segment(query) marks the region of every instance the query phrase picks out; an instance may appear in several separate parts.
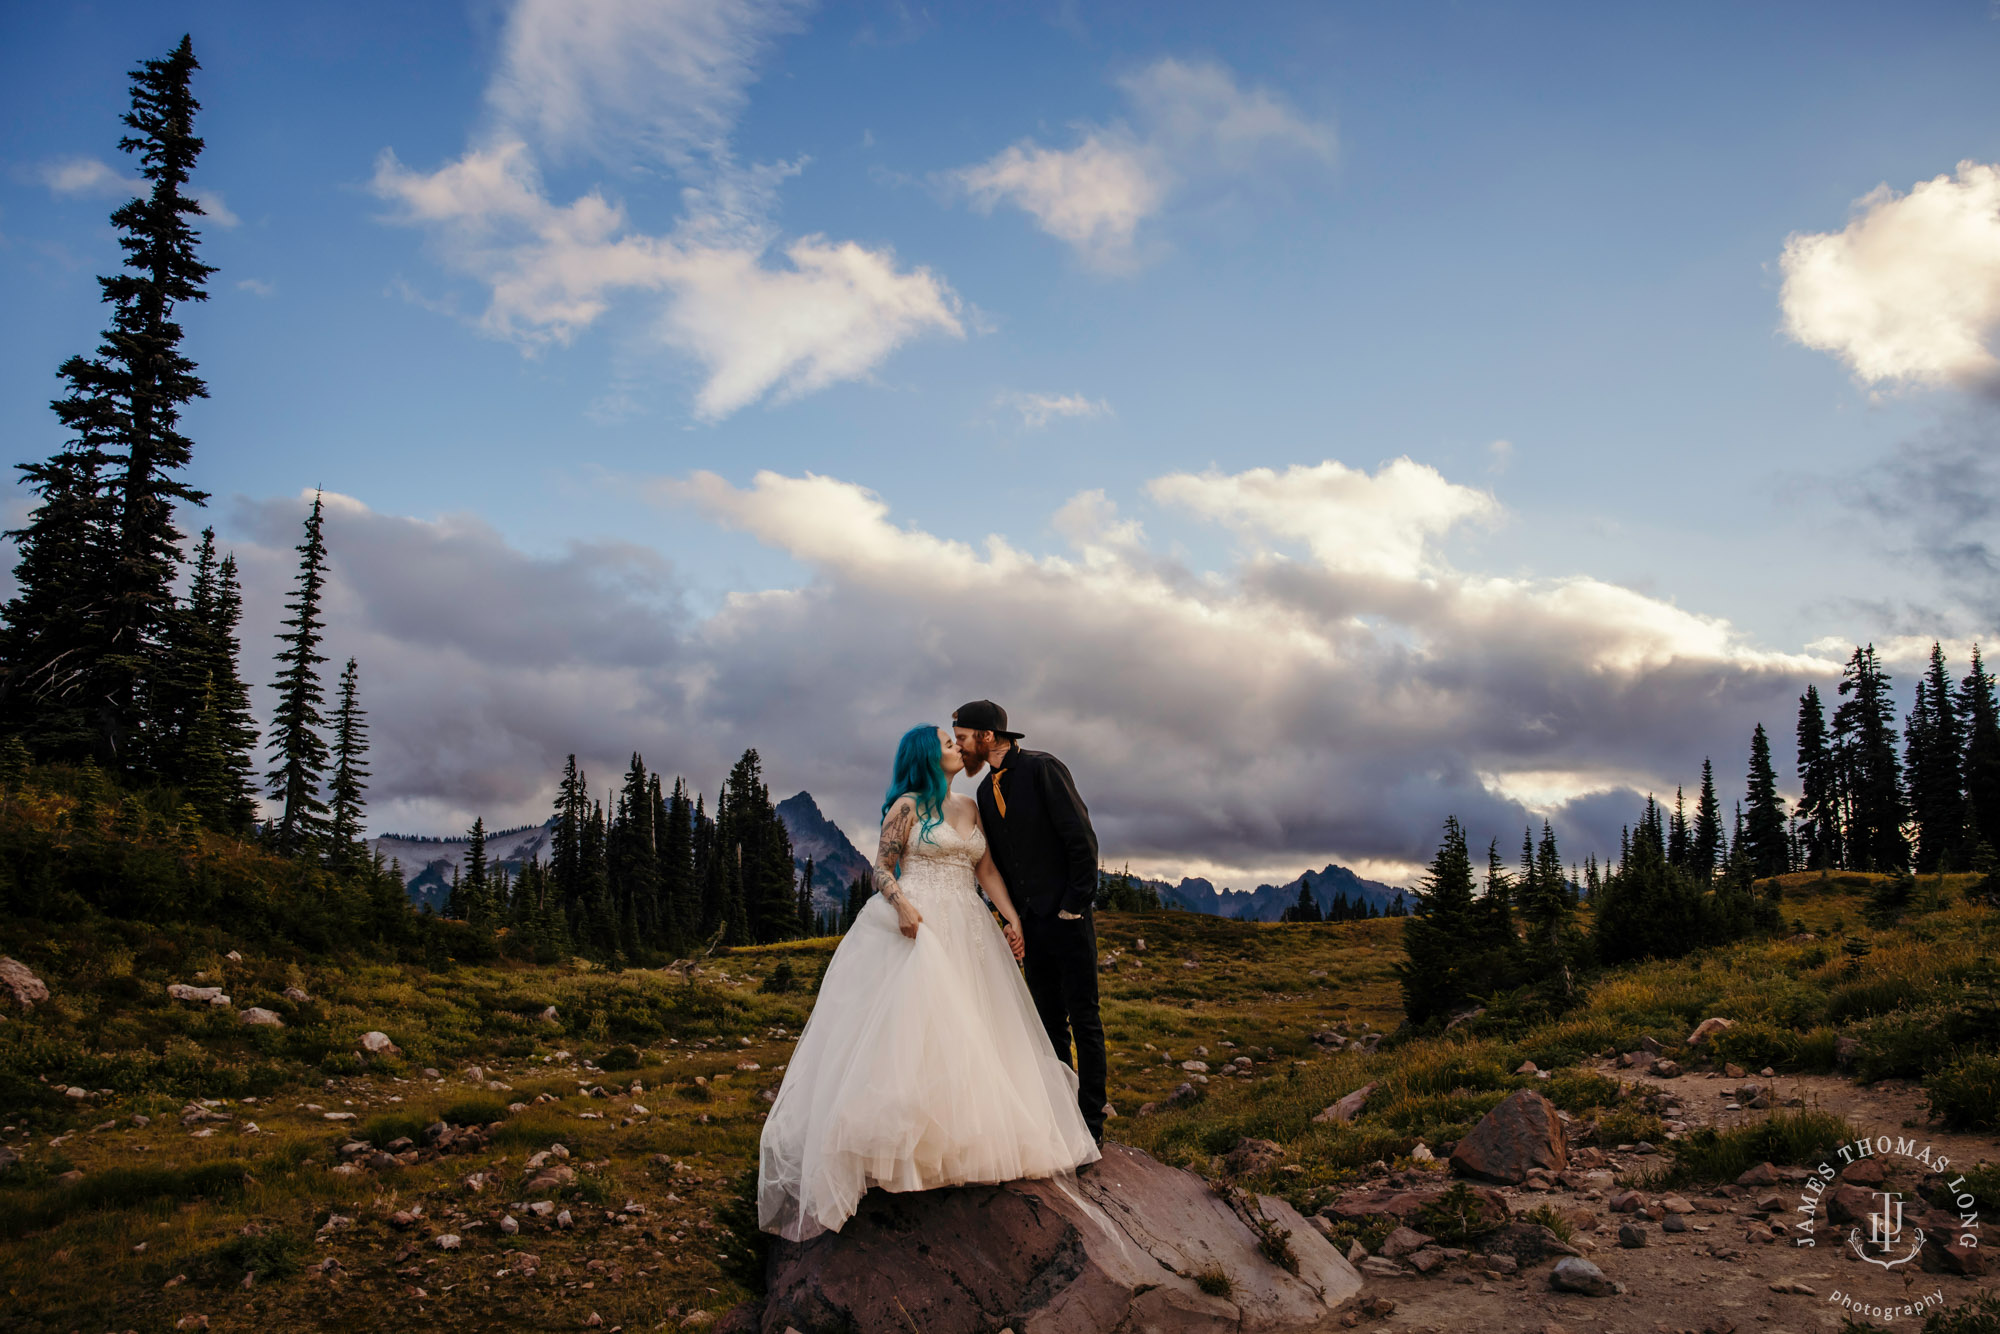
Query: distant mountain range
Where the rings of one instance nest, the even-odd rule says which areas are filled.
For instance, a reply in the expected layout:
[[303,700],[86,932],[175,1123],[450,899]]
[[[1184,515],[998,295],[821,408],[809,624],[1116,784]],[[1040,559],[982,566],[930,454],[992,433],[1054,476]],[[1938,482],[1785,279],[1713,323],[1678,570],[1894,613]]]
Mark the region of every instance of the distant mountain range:
[[[1283,886],[1266,884],[1247,891],[1216,889],[1208,879],[1187,878],[1174,885],[1164,881],[1143,881],[1167,906],[1245,921],[1274,921],[1297,902],[1301,885],[1308,887],[1323,913],[1338,895],[1385,910],[1401,896],[1410,908],[1418,901],[1414,893],[1363,878],[1335,863],[1319,871],[1308,870]],[[809,857],[814,864],[814,901],[819,909],[844,907],[848,884],[870,874],[871,864],[837,825],[825,817],[809,792],[801,792],[777,804],[775,809],[791,840],[796,871],[802,875]],[[401,862],[407,894],[414,905],[443,911],[454,870],[462,871],[469,842],[464,836],[445,839],[391,834],[369,841],[384,859]],[[487,857],[514,875],[529,858],[547,859],[554,820],[488,834]]]
[[[462,872],[470,841],[463,836],[446,839],[390,834],[369,841],[369,848],[380,853],[385,862],[393,860],[401,864],[406,892],[413,905],[442,913],[449,894],[454,870]],[[546,860],[555,819],[547,823],[488,833],[485,851],[490,865],[496,864],[515,876],[530,857]]]
[[1251,891],[1217,889],[1205,878],[1187,878],[1175,885],[1162,881],[1141,881],[1160,895],[1162,903],[1189,910],[1246,921],[1274,921],[1298,902],[1301,886],[1307,887],[1323,914],[1339,894],[1350,903],[1365,901],[1381,912],[1401,898],[1410,909],[1418,902],[1415,893],[1363,878],[1334,863],[1319,871],[1308,870],[1284,885],[1263,884]]

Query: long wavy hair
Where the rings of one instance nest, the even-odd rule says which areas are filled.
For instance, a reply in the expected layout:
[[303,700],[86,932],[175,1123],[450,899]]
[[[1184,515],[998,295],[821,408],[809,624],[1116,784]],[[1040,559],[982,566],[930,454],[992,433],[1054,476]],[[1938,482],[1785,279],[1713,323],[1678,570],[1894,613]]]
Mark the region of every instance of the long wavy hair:
[[943,803],[949,791],[949,783],[942,766],[941,749],[937,726],[926,724],[912,727],[899,740],[882,809],[884,819],[898,799],[907,794],[913,797],[919,819],[919,840],[930,842],[932,832],[943,820]]

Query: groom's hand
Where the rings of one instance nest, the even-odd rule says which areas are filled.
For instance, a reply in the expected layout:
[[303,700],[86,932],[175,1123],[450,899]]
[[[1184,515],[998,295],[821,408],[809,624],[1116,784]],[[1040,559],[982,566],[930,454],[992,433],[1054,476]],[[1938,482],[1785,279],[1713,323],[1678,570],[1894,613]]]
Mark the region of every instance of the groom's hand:
[[1024,960],[1025,954],[1025,941],[1019,926],[1011,922],[1003,924],[1003,933],[1017,962]]

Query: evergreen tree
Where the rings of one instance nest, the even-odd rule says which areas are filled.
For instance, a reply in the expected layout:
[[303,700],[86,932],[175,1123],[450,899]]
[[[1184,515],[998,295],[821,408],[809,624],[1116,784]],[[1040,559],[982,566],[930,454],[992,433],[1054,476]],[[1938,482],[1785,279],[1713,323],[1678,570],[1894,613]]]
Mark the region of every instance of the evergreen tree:
[[849,884],[845,898],[845,907],[840,928],[843,933],[852,927],[862,909],[873,892],[872,880],[867,875],[858,876]]
[[676,778],[668,804],[660,841],[659,859],[662,895],[671,925],[671,947],[676,954],[685,951],[700,932],[700,901],[695,878],[693,839],[695,821],[685,783]]
[[209,646],[212,654],[207,675],[212,684],[232,794],[233,821],[227,828],[247,832],[257,813],[254,770],[259,734],[251,707],[248,688],[240,673],[239,627],[242,613],[242,595],[234,553],[225,555],[220,562]]
[[1915,701],[1905,727],[1905,772],[1907,776],[1910,813],[1918,827],[1914,869],[1922,873],[1968,869],[1970,858],[1967,840],[1968,814],[1964,793],[1964,729],[1955,704],[1953,688],[1940,644],[1934,642],[1927,672],[1918,680]]
[[212,692],[215,652],[210,641],[214,635],[220,576],[212,526],[201,533],[185,598],[176,605],[167,625],[160,672],[150,681],[146,712],[150,720],[149,760],[153,774],[162,781],[185,786],[191,781],[184,754],[192,730]]
[[1835,711],[1832,728],[1832,750],[1845,803],[1843,841],[1849,869],[1897,873],[1909,867],[1910,851],[1903,827],[1908,814],[1903,792],[1901,766],[1895,745],[1894,702],[1889,689],[1890,677],[1881,667],[1872,645],[1853,651],[1838,690],[1845,699]]
[[1476,902],[1473,917],[1475,938],[1468,943],[1476,953],[1484,956],[1474,987],[1475,994],[1484,995],[1507,985],[1514,969],[1516,942],[1512,911],[1513,896],[1519,891],[1516,882],[1506,871],[1495,839],[1489,842],[1488,866],[1484,891]]
[[660,884],[652,781],[639,754],[634,752],[616,806],[616,821],[610,832],[608,855],[615,906],[630,948],[664,948],[666,932],[660,908]]
[[[794,937],[798,932],[793,862],[789,838],[769,799],[769,792],[761,777],[761,759],[755,749],[746,750],[731,771],[726,788],[727,822],[718,817],[718,833],[725,851],[726,870],[730,873],[729,931],[724,943],[765,943]],[[718,801],[718,813],[724,809],[724,801]],[[747,937],[738,942],[739,931]]]
[[1297,901],[1283,913],[1282,920],[1298,923],[1316,923],[1322,921],[1322,916],[1308,886],[1302,882]]
[[1985,672],[1979,647],[1973,645],[1970,669],[1953,700],[1963,731],[1962,771],[1970,839],[1975,853],[1982,843],[1988,856],[2000,852],[2000,704],[1996,704],[1994,676]]
[[1754,878],[1765,878],[1783,874],[1790,870],[1790,842],[1787,832],[1784,800],[1778,793],[1768,737],[1760,722],[1753,732],[1748,779],[1749,812],[1731,850],[1746,857]]
[[482,817],[477,817],[467,835],[468,843],[462,876],[458,882],[457,891],[463,916],[474,928],[489,929],[493,926],[494,909],[486,849],[486,835]]
[[40,759],[79,761],[99,753],[102,626],[93,600],[105,583],[106,530],[110,505],[99,480],[105,460],[98,438],[85,433],[45,463],[21,465],[22,479],[40,494],[26,527],[5,534],[17,543],[16,592],[5,608],[6,627],[0,634],[0,721]]
[[567,756],[554,805],[554,825],[550,840],[551,860],[549,870],[551,897],[564,917],[567,931],[572,934],[581,914],[585,888],[583,830],[588,818],[587,781],[577,765],[575,754]]
[[350,656],[339,682],[339,702],[334,722],[333,770],[329,790],[329,862],[338,869],[354,870],[367,858],[361,837],[368,772],[364,761],[368,750],[366,716],[358,704],[358,668],[356,660]]
[[1631,834],[1627,854],[1618,869],[1608,876],[1598,897],[1594,937],[1599,960],[1610,965],[1648,957],[1675,958],[1702,943],[1701,892],[1687,871],[1670,863],[1662,813],[1650,796],[1638,827]]
[[223,722],[216,706],[213,684],[206,684],[192,725],[188,727],[179,753],[184,798],[204,827],[221,833],[237,829],[236,791],[225,748]]
[[[174,609],[171,585],[183,538],[172,521],[175,503],[201,504],[207,497],[177,478],[190,462],[191,444],[178,428],[182,407],[207,391],[180,347],[182,331],[173,318],[180,303],[206,300],[205,283],[214,270],[198,261],[190,219],[203,211],[184,191],[203,144],[192,132],[197,103],[189,87],[198,63],[185,36],[174,51],[131,72],[131,102],[119,148],[136,155],[149,189],[111,214],[125,258],[123,271],[99,279],[103,301],[114,310],[95,357],[73,356],[58,371],[68,391],[51,405],[72,439],[50,463],[23,470],[44,498],[22,540],[26,578],[9,614],[6,675],[14,713],[47,709],[55,716],[29,731],[46,748],[73,758],[78,726],[85,727],[93,754],[118,772],[142,773],[146,687],[165,673],[165,640]],[[76,548],[83,559],[69,572],[53,576],[44,559],[60,548]]]
[[1578,997],[1577,979],[1585,944],[1574,920],[1577,901],[1572,881],[1565,879],[1553,827],[1545,820],[1531,874],[1521,888],[1520,898],[1525,925],[1526,976],[1538,985],[1557,1008],[1567,1008]]
[[271,832],[274,844],[281,856],[304,856],[318,849],[326,831],[327,808],[319,793],[330,755],[322,732],[326,724],[320,710],[324,698],[318,669],[327,661],[318,651],[324,634],[320,605],[326,569],[322,497],[317,493],[305,525],[306,539],[296,548],[301,559],[293,600],[285,605],[294,614],[282,623],[287,629],[278,636],[282,647],[276,657],[281,669],[275,685],[278,696],[270,745],[278,764],[268,773],[268,795],[282,806]]
[[813,901],[814,858],[808,856],[798,887],[798,918],[801,935],[813,936],[816,923]]
[[1692,870],[1692,840],[1686,812],[1683,790],[1677,786],[1675,807],[1669,828],[1666,854],[1669,864],[1684,870]]
[[1442,1016],[1463,1006],[1473,993],[1467,976],[1465,943],[1472,933],[1475,908],[1473,874],[1464,832],[1455,816],[1446,819],[1443,838],[1424,879],[1419,905],[1403,929],[1405,958],[1397,967],[1407,1015],[1414,1024]]
[[1844,818],[1839,769],[1829,739],[1823,707],[1816,686],[1809,685],[1801,699],[1797,727],[1797,772],[1802,791],[1796,814],[1803,870],[1835,869],[1845,865]]
[[1706,884],[1712,879],[1719,865],[1722,851],[1723,830],[1710,759],[1705,756],[1702,769],[1702,782],[1690,838],[1689,867],[1699,883]]

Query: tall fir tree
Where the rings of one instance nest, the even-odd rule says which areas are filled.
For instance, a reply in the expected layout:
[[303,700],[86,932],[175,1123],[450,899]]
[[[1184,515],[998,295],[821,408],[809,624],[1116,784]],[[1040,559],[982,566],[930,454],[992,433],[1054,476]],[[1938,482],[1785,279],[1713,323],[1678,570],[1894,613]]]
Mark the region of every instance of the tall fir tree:
[[664,949],[665,935],[661,912],[653,781],[640,755],[634,751],[616,806],[616,820],[609,836],[608,855],[615,905],[629,948]]
[[1922,873],[1969,869],[1970,858],[1967,844],[1968,814],[1964,791],[1964,730],[1955,702],[1953,686],[1940,644],[1934,642],[1926,672],[1918,681],[1913,708],[1906,721],[1904,758],[1910,814],[1916,824],[1915,869]]
[[1800,702],[1797,726],[1797,773],[1802,793],[1796,813],[1802,867],[1808,870],[1838,869],[1846,864],[1844,803],[1841,792],[1841,773],[1832,748],[1821,698],[1815,685],[1809,685]]
[[320,606],[326,571],[322,497],[317,493],[305,524],[305,539],[298,547],[300,566],[284,632],[278,636],[282,647],[276,658],[281,670],[274,686],[278,696],[269,743],[277,762],[267,775],[268,795],[281,806],[271,831],[274,848],[283,856],[301,856],[316,852],[326,833],[327,808],[319,792],[330,759],[321,710],[324,698],[319,669],[328,660],[318,652],[324,632]]
[[1627,854],[1615,872],[1608,876],[1597,898],[1593,939],[1600,961],[1610,965],[1648,957],[1675,958],[1702,943],[1701,892],[1689,872],[1669,861],[1665,820],[1657,803],[1650,796],[1638,826],[1631,833]]
[[215,700],[232,793],[234,819],[229,828],[239,832],[248,831],[256,817],[255,753],[260,739],[252,708],[248,688],[241,675],[239,630],[243,601],[235,556],[231,553],[224,556],[218,568],[217,589],[209,644],[212,656],[207,674],[215,689]]
[[1831,731],[1831,746],[1844,803],[1843,841],[1847,868],[1875,872],[1901,872],[1909,866],[1910,850],[1904,828],[1908,815],[1896,742],[1895,713],[1889,674],[1883,670],[1872,645],[1856,648],[1845,669],[1838,691],[1845,698],[1835,711]]
[[[1577,900],[1573,882],[1564,875],[1553,826],[1545,820],[1535,855],[1533,872],[1519,894],[1525,928],[1525,960],[1528,978],[1542,989],[1556,1009],[1566,1008],[1576,1002],[1585,943],[1575,921]],[[1595,862],[1589,863],[1594,877]]]
[[494,925],[494,919],[491,879],[486,847],[487,839],[482,817],[477,817],[467,834],[468,844],[458,888],[460,904],[465,919],[475,928],[488,929]]
[[1753,732],[1748,778],[1748,812],[1732,850],[1745,856],[1754,877],[1763,878],[1784,874],[1791,869],[1791,843],[1788,833],[1784,799],[1779,795],[1769,740],[1763,725],[1759,722]]
[[686,951],[699,934],[701,905],[695,877],[694,834],[695,819],[685,783],[677,777],[668,803],[660,844],[660,870],[663,901],[668,905],[672,947],[677,953]]
[[224,729],[212,682],[205,683],[199,708],[180,745],[180,766],[183,797],[205,828],[220,832],[232,832],[237,828],[235,788],[224,743]]
[[362,836],[366,788],[370,774],[365,762],[368,748],[366,716],[358,701],[358,663],[350,656],[339,680],[339,700],[334,721],[333,766],[329,787],[328,862],[338,870],[353,871],[365,863],[367,855]]
[[1721,863],[1724,837],[1720,810],[1714,783],[1712,764],[1708,757],[1704,757],[1701,788],[1690,836],[1689,867],[1697,882],[1705,885],[1712,879]]
[[799,880],[798,891],[798,906],[799,928],[802,935],[809,937],[815,935],[816,915],[813,902],[815,865],[814,859],[809,855]]
[[72,356],[57,372],[68,389],[51,407],[72,436],[65,471],[98,489],[88,540],[95,548],[83,566],[93,583],[56,600],[72,614],[25,625],[7,676],[57,712],[63,728],[88,719],[91,753],[107,769],[132,776],[147,774],[147,687],[166,673],[166,641],[174,610],[172,584],[183,541],[173,519],[176,504],[202,504],[207,496],[181,480],[193,450],[179,426],[183,407],[207,392],[183,350],[177,307],[206,299],[205,283],[215,270],[198,260],[193,220],[203,209],[186,191],[204,142],[192,133],[199,104],[190,88],[198,63],[186,36],[166,58],[144,61],[131,74],[131,102],[119,148],[136,156],[147,189],[111,214],[125,258],[122,271],[99,279],[103,300],[114,312],[94,356]]
[[1414,1024],[1445,1015],[1464,1005],[1473,993],[1465,945],[1474,928],[1474,876],[1463,828],[1455,817],[1447,817],[1441,842],[1423,881],[1419,905],[1403,928],[1404,959],[1397,967],[1406,1013]]
[[2000,854],[2000,703],[1996,703],[1995,678],[1984,670],[1979,645],[1973,645],[1969,673],[1962,680],[1953,701],[1965,735],[1962,768],[1971,847],[1968,856],[1969,867],[1975,858],[1989,861]]
[[186,594],[176,606],[167,626],[161,669],[150,681],[145,712],[150,721],[149,754],[151,773],[164,782],[185,785],[192,780],[183,754],[193,728],[211,694],[216,653],[211,642],[215,634],[220,571],[212,526],[200,533]]
[[1692,867],[1692,842],[1689,823],[1687,817],[1683,790],[1677,786],[1674,811],[1669,824],[1666,855],[1669,864],[1687,871]]

